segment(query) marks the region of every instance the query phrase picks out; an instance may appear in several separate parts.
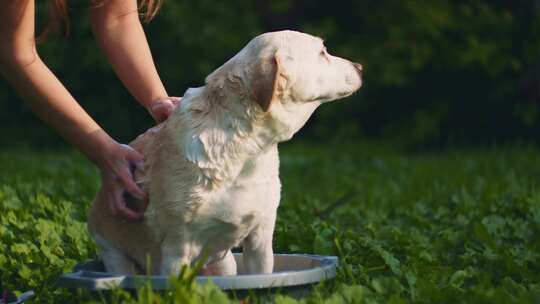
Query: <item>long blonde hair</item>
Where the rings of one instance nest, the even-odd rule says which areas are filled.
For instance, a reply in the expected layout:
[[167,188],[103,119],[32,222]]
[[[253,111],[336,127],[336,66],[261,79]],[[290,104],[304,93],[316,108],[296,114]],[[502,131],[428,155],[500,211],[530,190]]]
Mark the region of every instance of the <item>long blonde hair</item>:
[[[65,26],[65,35],[68,36],[70,27],[67,0],[48,0],[48,9],[49,17],[48,22],[38,38],[39,42],[45,40],[49,34],[58,30],[62,24]],[[139,0],[138,8],[142,13],[142,19],[144,22],[148,22],[152,20],[158,12],[162,5],[163,0]],[[106,0],[91,0],[91,7],[100,7]]]

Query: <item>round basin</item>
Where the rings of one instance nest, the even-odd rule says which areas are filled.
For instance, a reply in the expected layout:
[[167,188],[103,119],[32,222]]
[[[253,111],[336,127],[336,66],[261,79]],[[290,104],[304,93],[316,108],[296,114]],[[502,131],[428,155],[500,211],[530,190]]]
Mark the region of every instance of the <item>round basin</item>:
[[[211,281],[220,288],[226,291],[239,291],[252,290],[256,291],[277,289],[286,291],[291,289],[296,294],[308,291],[312,285],[336,276],[336,268],[339,258],[332,256],[324,256],[304,254],[274,254],[274,272],[270,274],[245,274],[243,269],[242,254],[236,252],[234,256],[238,266],[238,275],[232,276],[196,276],[196,282],[202,284]],[[130,289],[136,289],[151,280],[152,288],[156,290],[166,290],[169,285],[169,276],[148,276],[144,275],[122,276],[114,275],[106,272],[102,263],[98,261],[90,261],[75,266],[72,273],[63,274],[59,282],[60,286],[68,288],[80,288],[90,290],[107,290],[115,288]]]

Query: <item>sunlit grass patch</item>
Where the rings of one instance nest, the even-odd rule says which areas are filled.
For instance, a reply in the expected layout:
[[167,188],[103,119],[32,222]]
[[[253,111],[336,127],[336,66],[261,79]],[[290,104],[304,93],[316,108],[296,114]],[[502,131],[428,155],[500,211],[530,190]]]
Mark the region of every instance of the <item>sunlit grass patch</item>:
[[[540,152],[533,147],[461,150],[433,153],[405,153],[379,145],[328,146],[291,143],[283,148],[281,154],[282,199],[275,234],[274,248],[277,253],[310,253],[340,256],[340,267],[337,279],[319,286],[306,301],[310,303],[354,301],[403,302],[534,302],[540,295]],[[99,183],[97,171],[79,155],[71,152],[36,152],[26,151],[0,151],[0,278],[4,288],[23,291],[35,288],[39,302],[82,302],[90,300],[89,293],[71,293],[55,285],[56,279],[78,262],[95,257],[95,247],[85,231],[85,213]],[[172,293],[155,295],[146,287],[138,298],[118,298],[118,302],[151,303],[181,303]],[[182,290],[199,298],[225,300],[224,293],[208,286]],[[276,298],[277,302],[289,303],[293,300],[283,295]]]

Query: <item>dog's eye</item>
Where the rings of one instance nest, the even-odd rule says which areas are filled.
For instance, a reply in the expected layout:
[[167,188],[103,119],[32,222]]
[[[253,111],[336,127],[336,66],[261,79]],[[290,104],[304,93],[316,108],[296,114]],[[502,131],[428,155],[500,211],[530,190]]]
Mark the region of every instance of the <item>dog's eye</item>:
[[326,56],[326,48],[324,48],[320,51],[320,55],[322,56]]

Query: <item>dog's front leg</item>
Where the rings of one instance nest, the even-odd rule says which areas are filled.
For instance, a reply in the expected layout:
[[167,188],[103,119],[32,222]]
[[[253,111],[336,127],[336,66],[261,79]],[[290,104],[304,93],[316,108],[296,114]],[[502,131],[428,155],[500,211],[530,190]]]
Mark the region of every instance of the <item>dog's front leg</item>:
[[266,273],[272,273],[274,261],[272,245],[272,239],[275,221],[275,212],[274,215],[266,219],[250,233],[244,241],[243,246],[243,262],[247,274]]

